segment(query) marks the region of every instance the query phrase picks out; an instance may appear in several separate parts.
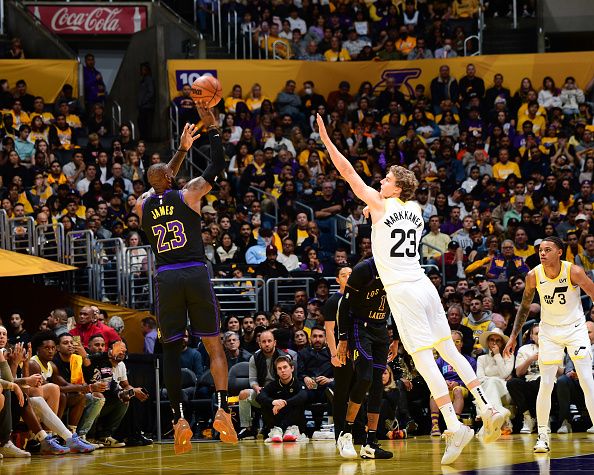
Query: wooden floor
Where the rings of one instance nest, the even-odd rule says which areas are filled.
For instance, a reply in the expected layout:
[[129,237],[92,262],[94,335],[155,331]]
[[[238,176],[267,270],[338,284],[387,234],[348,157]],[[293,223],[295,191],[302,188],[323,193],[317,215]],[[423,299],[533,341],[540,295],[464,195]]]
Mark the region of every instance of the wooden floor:
[[129,473],[146,474],[202,474],[229,475],[255,473],[266,475],[289,475],[312,474],[341,475],[399,473],[440,474],[458,473],[500,475],[514,473],[551,474],[573,472],[594,473],[594,435],[580,434],[552,435],[552,455],[533,455],[532,450],[536,435],[516,435],[500,439],[496,443],[486,446],[474,441],[466,448],[462,456],[450,467],[441,467],[440,462],[444,446],[440,439],[427,436],[396,441],[385,441],[382,446],[394,452],[393,460],[368,461],[364,460],[348,461],[340,458],[332,441],[311,441],[305,444],[265,444],[261,441],[246,441],[234,446],[213,442],[197,442],[190,453],[179,456],[174,455],[172,445],[168,444],[120,449],[100,450],[91,455],[45,456],[34,455],[31,460],[5,459],[0,462],[0,475],[67,475],[84,474],[103,475]]

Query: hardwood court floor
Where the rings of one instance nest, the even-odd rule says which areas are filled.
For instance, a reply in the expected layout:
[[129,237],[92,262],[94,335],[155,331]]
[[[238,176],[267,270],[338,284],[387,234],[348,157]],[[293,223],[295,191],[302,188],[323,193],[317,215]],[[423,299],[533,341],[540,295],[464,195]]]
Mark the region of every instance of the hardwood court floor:
[[90,455],[46,456],[34,455],[31,460],[5,459],[0,462],[0,475],[72,475],[83,474],[104,475],[129,473],[146,474],[194,474],[237,475],[241,474],[284,475],[318,474],[331,475],[366,475],[392,473],[443,474],[455,473],[496,475],[532,473],[542,475],[570,472],[594,473],[594,436],[580,433],[552,437],[553,450],[550,456],[544,455],[535,456],[532,451],[536,435],[519,435],[503,438],[487,447],[476,441],[471,442],[462,455],[452,466],[441,468],[440,461],[444,446],[439,439],[426,436],[396,441],[385,441],[382,446],[394,452],[393,460],[366,461],[362,460],[347,461],[340,458],[332,441],[311,441],[306,444],[265,444],[260,441],[245,441],[235,446],[218,443],[194,443],[191,453],[175,456],[171,444],[119,449],[101,450]]

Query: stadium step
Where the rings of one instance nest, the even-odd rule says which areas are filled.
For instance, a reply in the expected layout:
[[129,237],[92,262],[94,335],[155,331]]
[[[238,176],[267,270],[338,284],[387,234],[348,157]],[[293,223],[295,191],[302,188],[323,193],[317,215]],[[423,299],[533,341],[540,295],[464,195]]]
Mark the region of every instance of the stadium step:
[[506,54],[537,53],[537,27],[536,20],[532,18],[518,18],[518,29],[514,30],[512,26],[513,18],[490,18],[486,21],[487,26],[484,32],[483,54]]

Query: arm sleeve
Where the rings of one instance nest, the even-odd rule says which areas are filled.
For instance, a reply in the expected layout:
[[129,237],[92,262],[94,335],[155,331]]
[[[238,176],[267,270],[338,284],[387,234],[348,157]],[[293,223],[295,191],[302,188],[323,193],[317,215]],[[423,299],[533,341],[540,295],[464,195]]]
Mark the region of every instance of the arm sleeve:
[[219,131],[215,129],[210,129],[208,133],[210,144],[210,161],[202,176],[213,187],[217,177],[224,169],[225,165],[224,154],[221,137]]
[[350,303],[349,299],[351,290],[346,290],[343,296],[340,301],[337,319],[339,341],[347,341],[350,327]]

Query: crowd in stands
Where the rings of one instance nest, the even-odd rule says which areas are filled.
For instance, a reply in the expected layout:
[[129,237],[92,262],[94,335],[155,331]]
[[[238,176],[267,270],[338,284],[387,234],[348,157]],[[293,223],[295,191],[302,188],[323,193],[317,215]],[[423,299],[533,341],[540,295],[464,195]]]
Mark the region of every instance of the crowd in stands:
[[[378,91],[366,80],[357,86],[341,80],[327,97],[318,93],[313,82],[288,80],[282,91],[265,91],[256,83],[248,92],[234,84],[218,108],[228,168],[202,206],[204,244],[208,260],[216,275],[238,279],[237,287],[254,285],[245,279],[297,276],[316,277],[311,300],[305,291],[297,292],[292,306],[275,306],[269,314],[229,315],[222,330],[230,367],[248,361],[250,390],[239,394],[241,427],[248,438],[256,432],[251,409],[261,407],[266,424],[270,424],[270,394],[260,390],[295,371],[306,396],[294,401],[301,407],[326,398],[332,375],[323,329],[323,308],[329,294],[328,283],[340,267],[371,256],[370,226],[359,203],[332,165],[320,141],[314,116],[321,114],[338,149],[350,159],[367,185],[378,187],[387,167],[395,163],[413,169],[420,183],[415,198],[422,208],[427,230],[419,251],[433,283],[440,291],[456,343],[462,353],[476,364],[478,374],[505,410],[519,417],[519,425],[506,429],[532,433],[536,389],[539,306],[532,304],[524,342],[513,362],[503,359],[501,349],[510,332],[525,284],[524,275],[538,264],[538,241],[546,236],[560,236],[567,244],[566,259],[593,275],[594,265],[594,223],[593,219],[594,127],[592,112],[594,81],[584,85],[567,76],[560,85],[550,77],[527,77],[519,84],[507,84],[502,74],[481,78],[471,63],[462,77],[453,77],[445,60],[429,88],[418,84],[412,96],[406,95],[390,80]],[[88,229],[98,238],[123,237],[130,245],[148,244],[132,206],[147,188],[146,170],[163,159],[143,139],[133,140],[128,124],[114,132],[104,114],[102,88],[88,89],[85,104],[80,104],[66,85],[56,104],[50,105],[28,91],[24,79],[13,85],[0,79],[0,107],[3,111],[0,159],[0,204],[10,219],[32,216],[37,224],[61,222],[66,231]],[[313,14],[320,5],[296,12],[284,1],[274,13],[264,7],[245,13],[262,28],[266,20],[273,30],[275,17],[292,19],[288,28],[281,20],[278,30],[294,38],[294,29],[318,32],[314,55],[323,41],[339,56],[353,56],[340,35],[358,42],[365,22],[372,50],[385,59],[401,59],[403,42],[415,40],[407,56],[424,57],[441,49],[456,52],[457,37],[446,32],[445,14],[461,17],[460,7],[474,3],[456,0],[452,2],[401,2],[402,8],[382,0],[352,14],[344,3],[323,22]],[[433,412],[428,391],[404,349],[385,375],[385,420],[412,429]],[[558,381],[559,406],[553,429],[568,430],[572,421],[584,425],[569,407],[580,404],[575,374],[568,363]],[[183,363],[200,379],[208,367],[208,355],[188,339]],[[468,408],[467,391],[445,362],[441,361],[460,415]],[[175,102],[180,112],[180,123],[199,121],[187,84]],[[334,232],[342,221],[336,215],[346,218],[342,236],[356,239],[355,253],[338,241]],[[145,322],[146,352],[156,351],[154,322]],[[421,431],[441,433],[437,413]],[[11,335],[24,332],[16,316],[10,319]],[[92,335],[81,330],[80,354]],[[287,426],[304,424],[296,410]],[[89,86],[101,82],[100,74],[89,74]],[[583,300],[589,322],[591,301]],[[177,186],[184,186],[188,177],[178,177]],[[400,25],[413,15],[418,21]],[[105,347],[115,344],[106,334]],[[208,142],[198,142],[207,153]],[[363,18],[349,23],[342,18]]]

